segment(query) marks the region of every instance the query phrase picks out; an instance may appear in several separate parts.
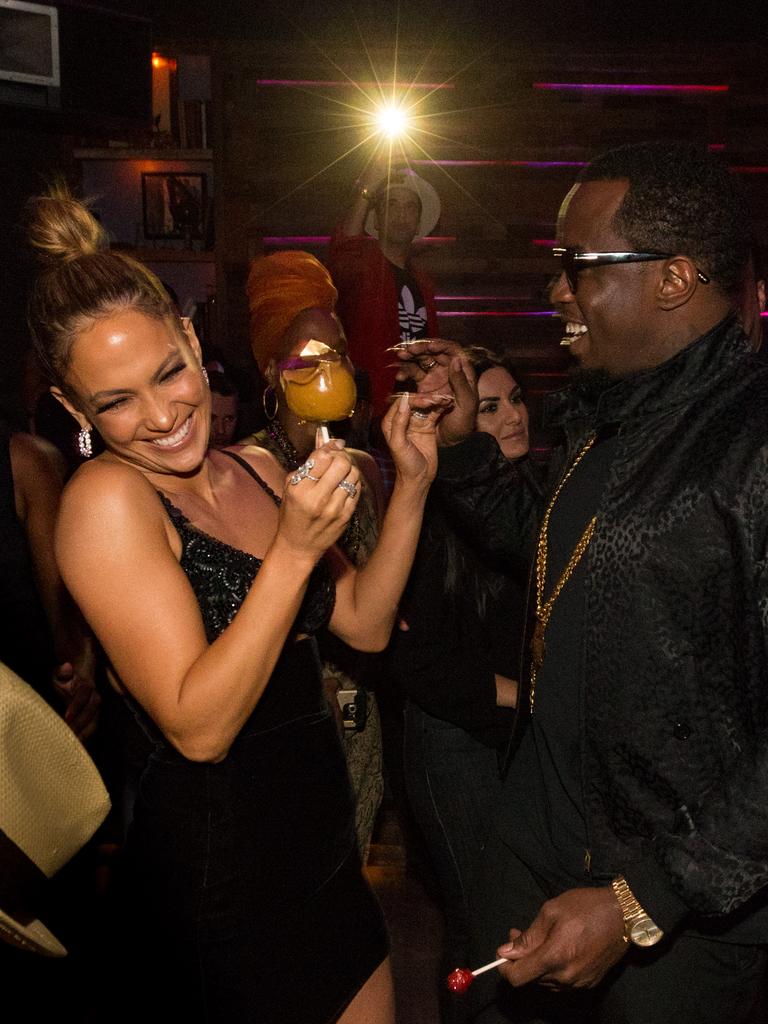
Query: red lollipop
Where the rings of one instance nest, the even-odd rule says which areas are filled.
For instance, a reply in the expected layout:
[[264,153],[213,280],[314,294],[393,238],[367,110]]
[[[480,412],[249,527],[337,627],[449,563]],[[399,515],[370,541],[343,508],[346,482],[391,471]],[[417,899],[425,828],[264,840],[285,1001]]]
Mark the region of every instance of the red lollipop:
[[474,975],[469,969],[463,968],[457,968],[447,976],[447,986],[450,991],[456,994],[461,994],[467,991],[474,979]]
[[446,978],[448,990],[456,994],[462,994],[466,992],[476,976],[508,962],[507,958],[501,958],[494,961],[472,971],[466,968],[457,968]]

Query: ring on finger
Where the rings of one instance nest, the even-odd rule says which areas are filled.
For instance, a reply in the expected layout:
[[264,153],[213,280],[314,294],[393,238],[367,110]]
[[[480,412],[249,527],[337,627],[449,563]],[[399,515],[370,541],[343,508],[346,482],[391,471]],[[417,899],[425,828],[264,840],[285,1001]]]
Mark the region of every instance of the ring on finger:
[[432,359],[429,361],[421,364],[421,369],[425,372],[427,372],[437,365],[437,360]]
[[357,493],[357,486],[351,482],[343,478],[337,485],[338,487],[342,489],[352,498],[356,497]]
[[320,479],[311,475],[310,471],[315,465],[314,460],[310,458],[297,469],[289,479],[289,483],[293,486],[297,485],[304,479],[309,479],[316,482]]

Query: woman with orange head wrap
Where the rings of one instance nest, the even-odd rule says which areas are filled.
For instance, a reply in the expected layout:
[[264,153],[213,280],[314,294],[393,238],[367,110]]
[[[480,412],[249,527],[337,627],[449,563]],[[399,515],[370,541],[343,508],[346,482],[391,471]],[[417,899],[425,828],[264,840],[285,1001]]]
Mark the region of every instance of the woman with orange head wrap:
[[291,323],[301,311],[316,308],[334,312],[337,296],[337,291],[327,270],[316,258],[307,252],[295,250],[278,252],[255,260],[251,265],[246,288],[249,303],[251,348],[256,362],[263,375],[270,360],[276,359],[283,353],[286,334]]
[[[343,355],[346,351],[346,338],[333,311],[337,293],[327,269],[313,256],[303,251],[282,251],[253,261],[246,286],[250,312],[250,335],[253,355],[267,384],[264,394],[264,411],[268,421],[266,428],[248,436],[241,443],[267,449],[286,470],[296,470],[315,445],[315,424],[301,420],[287,407],[277,364],[286,357],[297,354],[310,337],[323,342]],[[361,855],[366,859],[376,815],[383,795],[381,735],[378,709],[373,692],[364,686],[368,664],[363,656],[326,634],[321,639],[325,691],[343,734],[345,751],[356,802],[356,829]],[[358,507],[339,543],[352,564],[363,565],[376,544],[383,511],[383,489],[377,465],[367,452],[347,451],[365,481]],[[357,701],[345,700],[346,705],[355,703],[359,718],[353,724],[348,716],[346,728],[337,697],[341,691],[358,691]]]

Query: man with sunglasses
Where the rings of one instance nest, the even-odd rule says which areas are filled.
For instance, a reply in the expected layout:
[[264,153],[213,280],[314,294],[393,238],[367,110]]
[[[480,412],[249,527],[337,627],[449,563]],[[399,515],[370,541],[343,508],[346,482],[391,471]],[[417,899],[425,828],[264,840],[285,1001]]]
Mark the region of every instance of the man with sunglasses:
[[[469,434],[476,401],[471,375],[446,342],[417,343],[400,356],[423,392],[452,386],[457,402],[442,423],[441,484],[462,521],[500,562],[528,551],[533,559],[527,658],[522,668],[518,719],[498,822],[478,891],[487,927],[475,938],[477,966],[496,955],[506,958],[500,995],[478,977],[472,991],[482,1020],[703,1024],[738,1024],[767,1019],[756,1006],[765,973],[768,911],[768,367],[753,355],[734,312],[752,235],[746,203],[734,179],[717,159],[696,146],[662,143],[627,146],[595,159],[565,199],[558,220],[558,271],[550,290],[576,364],[572,385],[549,400],[549,416],[563,426],[565,437],[543,505],[520,465],[505,466],[491,438]],[[424,374],[425,352],[439,364]]]

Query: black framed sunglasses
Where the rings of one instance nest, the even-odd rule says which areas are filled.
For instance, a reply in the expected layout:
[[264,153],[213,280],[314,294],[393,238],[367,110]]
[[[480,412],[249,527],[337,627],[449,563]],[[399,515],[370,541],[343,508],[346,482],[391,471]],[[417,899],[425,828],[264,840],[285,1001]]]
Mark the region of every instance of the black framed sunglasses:
[[[573,247],[553,247],[552,254],[561,261],[562,269],[566,276],[571,292],[575,294],[577,289],[579,271],[585,267],[627,263],[649,262],[671,258],[677,254],[671,253],[625,251],[615,252],[585,252]],[[697,275],[702,284],[709,284],[710,278],[697,268]]]

